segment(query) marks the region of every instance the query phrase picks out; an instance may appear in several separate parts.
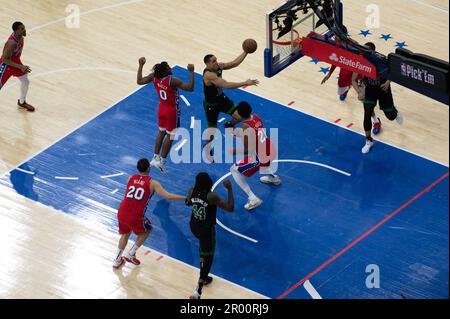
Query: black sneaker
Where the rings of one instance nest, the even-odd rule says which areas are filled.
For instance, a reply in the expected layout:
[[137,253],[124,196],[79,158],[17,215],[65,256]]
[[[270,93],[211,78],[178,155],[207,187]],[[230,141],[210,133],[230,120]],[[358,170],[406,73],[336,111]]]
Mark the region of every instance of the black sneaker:
[[209,276],[208,276],[206,280],[204,281],[203,285],[206,286],[210,285],[212,283],[213,279],[213,277]]

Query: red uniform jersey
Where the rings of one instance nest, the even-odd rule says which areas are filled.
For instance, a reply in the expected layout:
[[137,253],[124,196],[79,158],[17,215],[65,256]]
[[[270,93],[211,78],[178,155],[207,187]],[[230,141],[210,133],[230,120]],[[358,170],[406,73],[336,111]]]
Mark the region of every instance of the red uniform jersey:
[[178,89],[171,86],[172,76],[168,76],[162,79],[154,78],[153,82],[159,98],[158,115],[158,126],[160,130],[164,130],[169,133],[174,133],[176,129],[180,127],[180,119],[179,96]]
[[[2,54],[0,58],[0,87],[6,84],[11,76],[20,77],[27,74],[18,68],[9,66],[3,63],[2,61],[6,46],[5,44]],[[23,65],[20,59],[24,46],[24,42],[23,37],[20,41],[15,37],[14,33],[9,37],[8,41],[13,41],[16,43],[16,47],[11,57],[11,61],[17,64]]]
[[168,76],[162,79],[154,78],[153,82],[159,97],[159,105],[161,106],[177,108],[179,101],[179,96],[178,89],[170,86],[171,82],[172,76]]
[[[119,216],[129,220],[140,219],[144,215],[147,208],[148,203],[152,195],[150,188],[151,177],[146,175],[135,174],[129,179],[126,190],[125,196],[120,205],[119,212]],[[120,216],[122,214],[124,216]]]
[[[15,42],[16,46],[16,48],[13,53],[11,58],[12,62],[19,64],[22,64],[20,58],[23,50],[24,44],[24,40],[23,36],[21,40],[19,40],[17,39],[14,34],[11,34],[9,38],[8,37],[8,42],[11,41]],[[0,59],[0,64],[2,63],[2,59],[6,46],[6,42],[2,53],[2,57]]]
[[341,87],[347,87],[352,86],[352,80],[353,72],[342,68],[340,68],[340,70],[338,82],[338,86]]
[[[353,72],[345,69],[344,68],[340,68],[340,71],[338,79],[338,86],[342,88],[348,87],[352,86],[352,82]],[[332,72],[336,69],[336,66],[333,65],[330,70],[329,72],[331,73]],[[362,78],[362,75],[358,75],[358,80],[359,82]]]
[[[247,125],[254,130],[255,140],[252,148],[256,148],[256,154],[262,164],[266,164],[275,159],[276,155],[276,151],[275,147],[266,133],[263,123],[261,119],[257,114],[253,114],[251,118],[242,122]],[[251,141],[248,142],[251,143]]]

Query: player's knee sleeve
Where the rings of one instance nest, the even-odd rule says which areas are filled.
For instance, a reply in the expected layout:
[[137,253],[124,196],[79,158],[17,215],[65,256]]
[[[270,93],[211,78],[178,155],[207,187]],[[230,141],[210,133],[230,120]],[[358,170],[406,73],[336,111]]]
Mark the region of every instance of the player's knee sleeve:
[[370,131],[372,127],[372,122],[371,120],[375,105],[370,104],[368,103],[364,103],[364,120],[363,124],[365,132],[366,131]]
[[201,279],[207,279],[209,273],[211,269],[213,258],[213,256],[204,256],[206,257],[201,257],[203,258],[203,262],[201,263],[200,276]]
[[27,85],[27,87],[30,83],[30,79],[29,81],[28,75],[24,75],[24,76],[17,78],[21,81],[22,85]]
[[364,124],[363,122],[364,130],[366,131],[370,131],[372,127],[372,125],[371,116],[366,114],[364,118]]

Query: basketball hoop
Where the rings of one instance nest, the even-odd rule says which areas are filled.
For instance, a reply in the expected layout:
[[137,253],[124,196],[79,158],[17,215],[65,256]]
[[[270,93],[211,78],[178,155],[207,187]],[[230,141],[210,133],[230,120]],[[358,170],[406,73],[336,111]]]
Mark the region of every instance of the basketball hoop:
[[[279,39],[272,41],[273,45],[274,56],[279,55],[279,59],[282,60],[289,56],[294,52],[301,50],[301,43],[300,34],[297,30],[293,29],[292,31],[283,36]],[[273,32],[277,31],[276,27]]]
[[[327,35],[333,33],[325,24],[321,24],[321,19],[315,10],[300,10],[305,7],[301,4],[308,2],[309,3],[326,3],[331,1],[310,1],[286,0],[266,14],[266,37],[267,41],[264,53],[264,76],[271,77],[277,74],[304,56],[307,35],[313,32],[322,35]],[[340,24],[342,24],[342,16],[343,8],[341,0],[333,0],[333,3],[336,5],[338,16],[333,19]]]

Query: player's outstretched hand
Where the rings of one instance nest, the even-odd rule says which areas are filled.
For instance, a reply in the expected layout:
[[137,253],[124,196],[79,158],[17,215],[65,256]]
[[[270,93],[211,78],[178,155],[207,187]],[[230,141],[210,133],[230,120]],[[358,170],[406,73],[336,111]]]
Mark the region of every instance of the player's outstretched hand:
[[189,70],[187,71],[194,72],[194,64],[188,64],[187,69]]
[[259,83],[259,81],[255,79],[248,79],[245,83],[246,86],[254,86],[252,85],[257,86]]
[[22,72],[26,73],[30,73],[32,71],[30,67],[25,65],[22,65],[20,69],[21,69]]
[[227,179],[225,180],[224,180],[223,184],[225,188],[229,190],[232,189],[232,185],[231,182]]
[[328,74],[327,76],[325,76],[321,83],[322,85],[326,83],[330,77]]
[[365,96],[364,92],[359,92],[358,94],[358,98],[361,102],[362,101],[365,99]]
[[146,58],[145,57],[141,57],[139,60],[139,65],[143,66],[143,64],[144,66],[146,62]]
[[390,82],[388,81],[386,82],[380,86],[382,90],[387,91],[388,91],[388,90],[390,86]]

